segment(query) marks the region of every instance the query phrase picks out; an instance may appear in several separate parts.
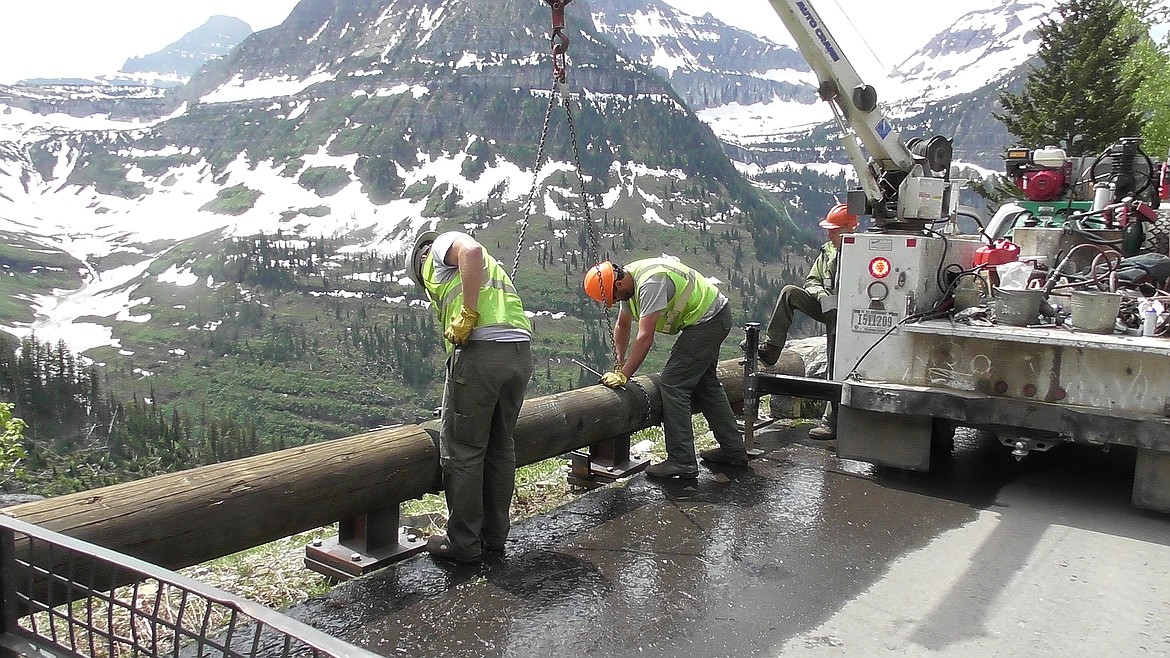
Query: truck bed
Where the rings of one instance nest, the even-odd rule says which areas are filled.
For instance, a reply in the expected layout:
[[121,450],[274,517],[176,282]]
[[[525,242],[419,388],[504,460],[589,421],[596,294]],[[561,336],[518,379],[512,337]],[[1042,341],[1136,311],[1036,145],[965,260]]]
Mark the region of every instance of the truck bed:
[[1153,356],[1170,357],[1170,339],[1163,337],[1144,337],[1119,334],[1093,334],[1062,327],[1016,327],[1000,325],[990,326],[971,325],[944,320],[932,320],[923,322],[906,324],[900,330],[910,333],[1001,341],[1029,344],[1044,344],[1085,349],[1127,352],[1140,352]]
[[1170,341],[1165,338],[1094,334],[1056,327],[973,326],[942,319],[904,325],[898,329],[910,343],[893,342],[908,353],[894,354],[877,348],[859,370],[861,377],[842,383],[842,404],[853,409],[951,420],[963,425],[1011,427],[1052,432],[1079,442],[1125,445],[1170,452]]

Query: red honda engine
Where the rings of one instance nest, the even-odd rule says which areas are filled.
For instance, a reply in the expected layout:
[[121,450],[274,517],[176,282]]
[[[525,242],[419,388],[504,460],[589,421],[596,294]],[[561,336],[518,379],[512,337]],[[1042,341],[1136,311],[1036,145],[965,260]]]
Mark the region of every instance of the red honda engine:
[[1042,202],[1056,200],[1066,191],[1071,179],[1071,163],[1065,156],[1064,150],[1056,147],[1047,147],[1040,149],[1012,148],[1005,157],[1007,174],[1014,178],[1015,184],[1021,189],[1028,200]]
[[1057,199],[1061,194],[1065,187],[1067,180],[1063,171],[1053,170],[1029,171],[1015,181],[1017,185],[1023,190],[1027,199],[1033,201],[1049,201]]

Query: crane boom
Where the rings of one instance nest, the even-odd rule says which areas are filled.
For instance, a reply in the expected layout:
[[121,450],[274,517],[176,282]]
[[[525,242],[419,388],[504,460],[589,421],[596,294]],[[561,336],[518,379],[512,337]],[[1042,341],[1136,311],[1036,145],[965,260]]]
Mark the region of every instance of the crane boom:
[[[842,133],[842,144],[859,178],[866,203],[865,214],[871,214],[879,226],[898,227],[903,224],[938,221],[953,214],[957,199],[950,180],[951,142],[947,138],[913,139],[907,144],[878,107],[877,94],[873,87],[864,83],[809,0],[768,0],[796,42],[798,48],[818,78],[818,95],[832,107],[836,122]],[[868,161],[862,151],[862,146],[869,156]]]
[[812,5],[806,0],[770,0],[771,4],[797,43],[799,49],[818,78],[822,98],[831,103],[853,130],[871,156],[887,169],[894,168],[907,172],[913,165],[913,157],[901,140],[899,134],[877,108],[876,97],[872,87],[864,83],[839,46]]

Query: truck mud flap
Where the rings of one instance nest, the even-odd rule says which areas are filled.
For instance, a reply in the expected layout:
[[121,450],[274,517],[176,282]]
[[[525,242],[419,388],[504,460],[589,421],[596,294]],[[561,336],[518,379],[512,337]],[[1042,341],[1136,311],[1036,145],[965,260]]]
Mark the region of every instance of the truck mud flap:
[[1136,463],[1132,497],[1132,504],[1136,507],[1153,510],[1170,514],[1170,453],[1162,451],[1139,449]]
[[865,461],[880,465],[922,471],[929,471],[931,452],[931,436],[933,421],[931,417],[877,412],[841,406],[838,411],[837,452],[840,457]]

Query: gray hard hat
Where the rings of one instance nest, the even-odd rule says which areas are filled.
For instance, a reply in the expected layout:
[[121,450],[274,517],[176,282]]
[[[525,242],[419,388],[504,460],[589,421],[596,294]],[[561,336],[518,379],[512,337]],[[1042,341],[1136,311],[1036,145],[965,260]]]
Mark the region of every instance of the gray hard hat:
[[423,232],[417,237],[413,246],[408,253],[407,257],[406,266],[407,274],[416,285],[425,290],[422,282],[420,253],[424,247],[433,243],[439,234],[437,232],[428,230]]

